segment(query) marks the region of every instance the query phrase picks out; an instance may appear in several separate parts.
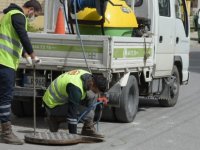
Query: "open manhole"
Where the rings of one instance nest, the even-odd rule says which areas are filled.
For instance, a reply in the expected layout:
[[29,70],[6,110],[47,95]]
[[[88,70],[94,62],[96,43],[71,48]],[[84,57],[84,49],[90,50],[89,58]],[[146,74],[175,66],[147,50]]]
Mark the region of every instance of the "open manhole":
[[75,134],[71,134],[64,132],[37,132],[34,134],[35,133],[26,134],[25,137],[25,142],[30,143],[36,144],[51,145],[69,145],[81,143],[96,143],[103,142],[104,140],[100,138],[89,137],[87,136],[82,136]]

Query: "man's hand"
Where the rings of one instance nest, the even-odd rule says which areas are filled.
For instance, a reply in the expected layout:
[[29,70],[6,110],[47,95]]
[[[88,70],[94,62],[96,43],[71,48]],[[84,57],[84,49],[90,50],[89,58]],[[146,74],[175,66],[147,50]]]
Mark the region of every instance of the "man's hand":
[[105,106],[108,104],[108,100],[107,97],[103,96],[98,98],[97,99],[98,102],[102,102]]
[[42,60],[41,62],[41,58],[40,60],[39,57],[36,56],[34,52],[29,55],[25,50],[23,52],[23,56],[26,60],[28,64],[32,65],[41,64]]
[[25,57],[25,58],[28,64],[32,65],[32,60],[30,56],[29,56]]
[[42,60],[41,62],[41,58],[40,60],[36,55],[32,60],[30,56],[29,56],[25,57],[25,58],[28,64],[29,63],[31,65],[37,64],[41,64]]

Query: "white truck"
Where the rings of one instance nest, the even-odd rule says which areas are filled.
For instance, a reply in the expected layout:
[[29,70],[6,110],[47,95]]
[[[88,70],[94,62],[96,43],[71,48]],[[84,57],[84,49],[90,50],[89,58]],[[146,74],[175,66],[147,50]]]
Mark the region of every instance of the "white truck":
[[[41,97],[48,86],[59,74],[69,70],[79,68],[88,70],[88,66],[93,74],[100,74],[106,77],[109,82],[107,91],[110,95],[112,105],[106,108],[103,117],[106,119],[111,119],[114,117],[121,122],[132,122],[138,110],[139,97],[145,97],[158,99],[160,106],[169,107],[174,106],[177,102],[180,85],[184,85],[188,83],[189,75],[188,69],[189,65],[189,53],[190,35],[187,8],[185,0],[136,0],[137,5],[132,5],[136,2],[132,1],[130,3],[137,20],[138,26],[139,27],[132,29],[142,35],[122,36],[98,35],[81,35],[80,37],[76,34],[59,34],[49,33],[54,31],[58,7],[62,6],[58,0],[47,0],[45,3],[45,33],[30,33],[29,35],[33,46],[38,56],[42,59],[42,63],[36,67],[36,77],[35,81],[36,85],[37,107],[37,112],[39,116],[43,113]],[[14,91],[15,98],[12,106],[12,110],[15,115],[20,116],[32,115],[33,83],[33,71],[32,67],[28,65],[25,59],[21,59],[20,67],[17,72],[15,92]],[[80,43],[81,38],[85,53],[83,52],[83,48]],[[110,0],[113,4],[116,1]],[[117,5],[119,7],[123,6]]]

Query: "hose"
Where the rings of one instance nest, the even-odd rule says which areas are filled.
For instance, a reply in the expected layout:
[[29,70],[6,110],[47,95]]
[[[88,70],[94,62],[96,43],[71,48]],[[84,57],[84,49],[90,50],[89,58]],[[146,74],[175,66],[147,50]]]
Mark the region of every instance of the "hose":
[[[84,59],[89,72],[91,73],[91,69],[89,67],[86,56],[85,51],[84,45],[82,39],[80,35],[79,27],[78,26],[77,15],[75,12],[75,21],[76,31],[78,36],[80,40],[81,47],[83,52]],[[65,17],[67,24],[69,32],[70,33],[72,33],[68,23],[68,19],[66,14],[68,13],[66,13],[65,0],[60,0],[60,2],[63,6],[65,14]],[[76,0],[74,0],[73,3],[74,9],[76,13],[76,8],[77,10],[76,6],[76,2],[75,4]]]
[[[89,67],[86,56],[85,51],[84,45],[82,39],[80,35],[79,27],[78,26],[77,15],[75,12],[75,21],[76,31],[78,36],[80,40],[81,47],[83,52],[84,59],[89,72],[92,73],[90,68]],[[77,8],[76,7],[76,0],[73,1],[74,10],[76,13]]]
[[100,110],[97,120],[93,125],[97,124],[97,132],[99,128],[99,122],[102,116],[103,104],[103,102],[96,102],[94,103],[88,107],[85,111],[81,113],[80,117],[78,117],[78,121],[76,122],[80,123],[85,116],[93,109],[97,107],[96,106],[100,105],[98,106],[100,106]]

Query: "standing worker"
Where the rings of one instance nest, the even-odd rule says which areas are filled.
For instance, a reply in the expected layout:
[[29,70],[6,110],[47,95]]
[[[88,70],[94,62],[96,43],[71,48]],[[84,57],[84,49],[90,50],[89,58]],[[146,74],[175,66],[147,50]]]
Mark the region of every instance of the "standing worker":
[[[43,97],[43,101],[46,109],[47,115],[47,121],[49,125],[50,132],[57,132],[59,127],[59,123],[63,121],[63,117],[68,123],[69,133],[73,134],[77,134],[77,114],[80,109],[81,104],[88,103],[89,106],[96,100],[94,95],[105,91],[107,84],[107,79],[102,76],[95,76],[84,70],[72,70],[61,75],[54,80],[50,85],[45,93]],[[103,135],[97,133],[93,123],[94,115],[94,110],[91,110],[86,116],[83,120],[84,120],[84,125],[81,133],[82,135],[98,137],[103,137]],[[90,97],[87,93],[87,91],[90,91]],[[92,93],[93,91],[93,97]]]
[[1,137],[2,142],[12,144],[18,144],[20,145],[24,143],[13,133],[10,120],[11,112],[11,104],[13,97],[13,92],[15,81],[15,73],[17,69],[19,64],[19,60],[22,54],[22,49],[24,49],[24,55],[28,58],[30,63],[34,63],[39,62],[38,56],[36,57],[29,39],[27,33],[27,19],[31,20],[36,17],[42,12],[42,8],[39,2],[35,0],[28,0],[21,8],[17,5],[12,3],[9,7],[3,10],[4,15],[0,22],[0,121],[2,130]]

